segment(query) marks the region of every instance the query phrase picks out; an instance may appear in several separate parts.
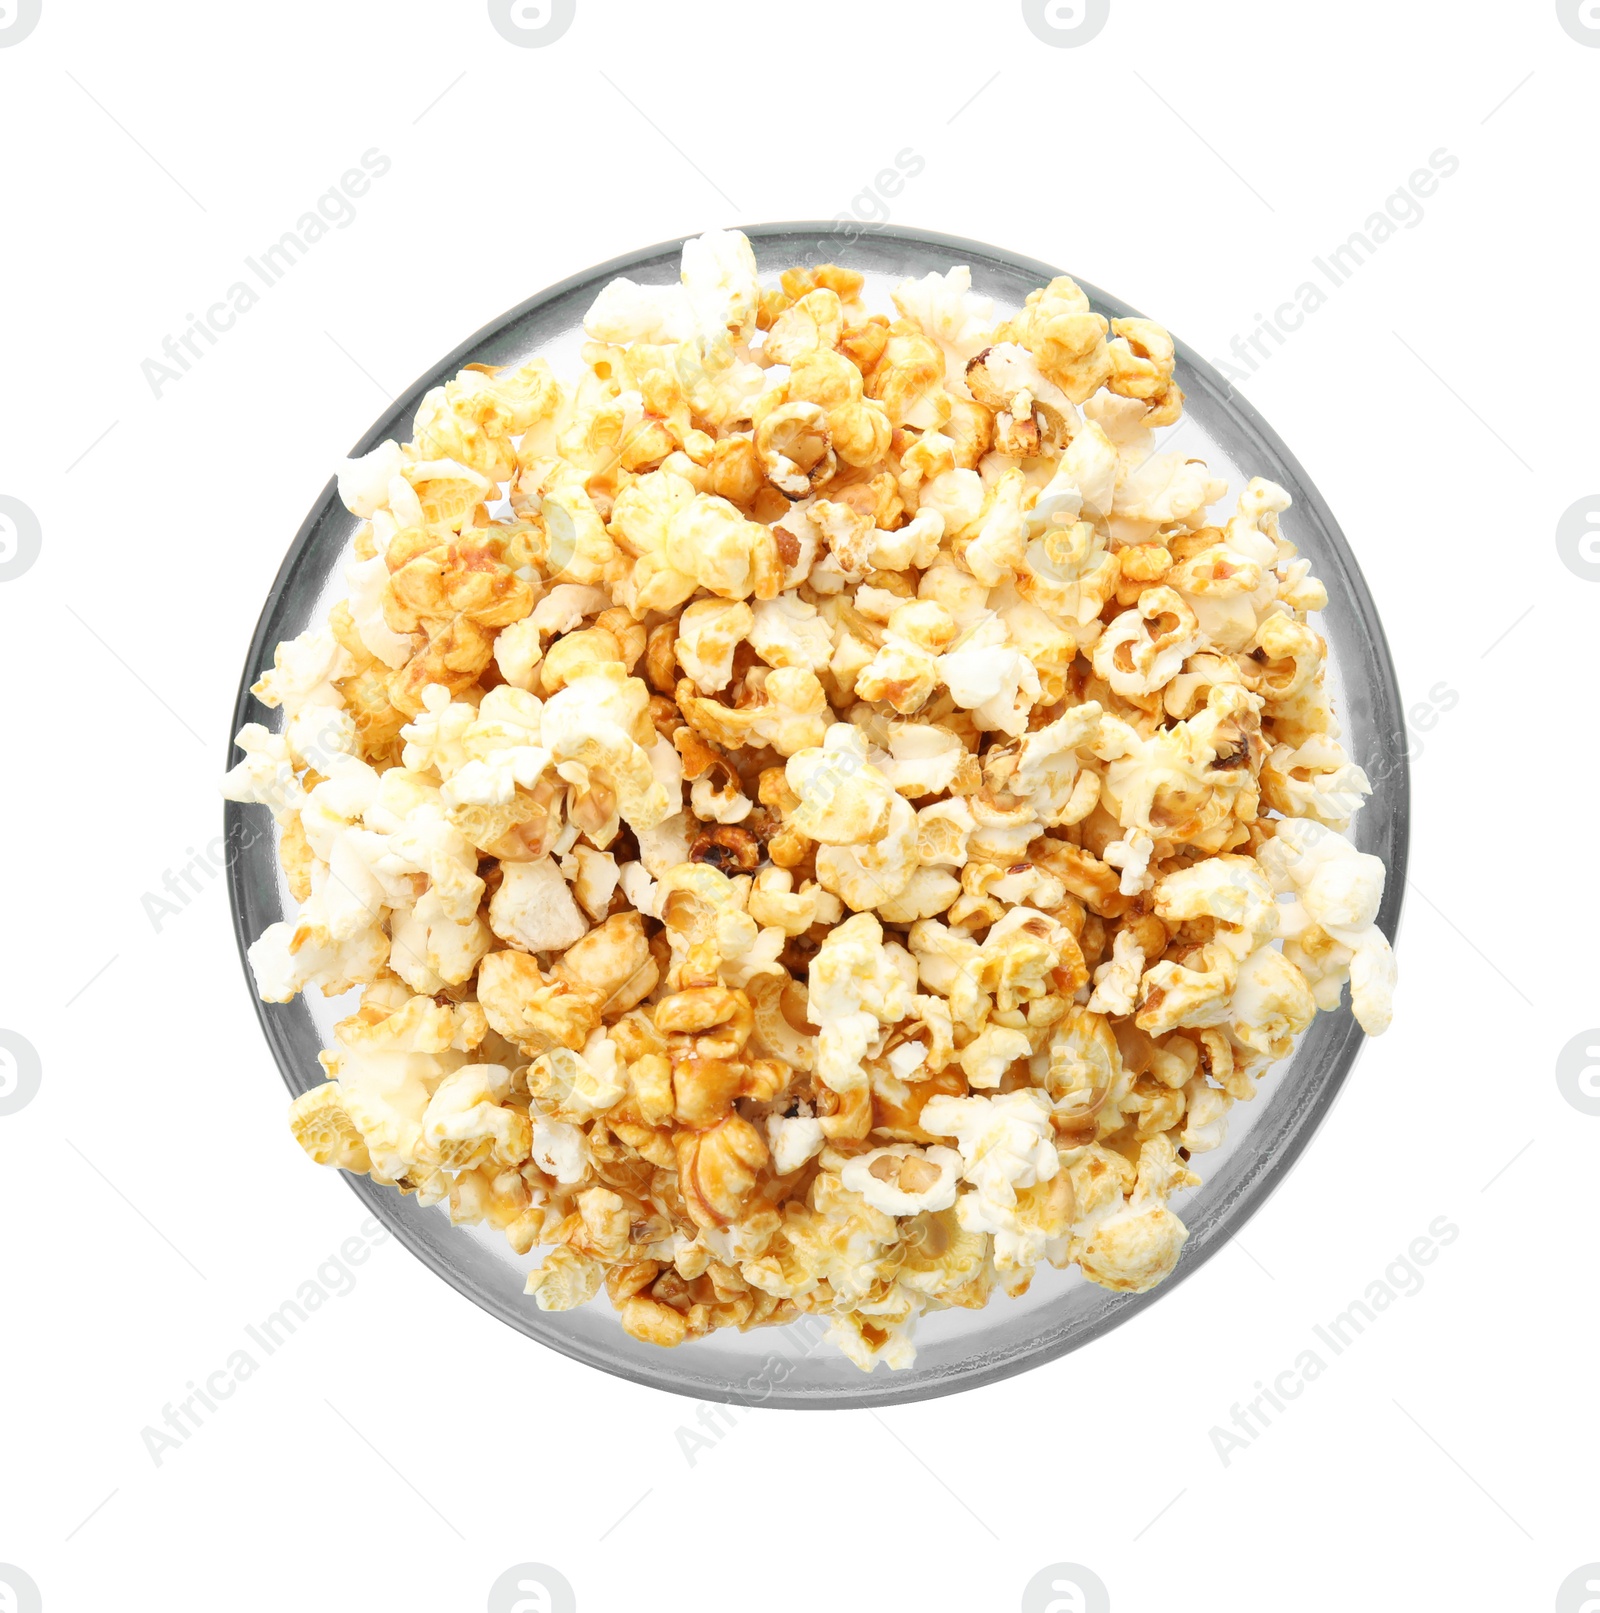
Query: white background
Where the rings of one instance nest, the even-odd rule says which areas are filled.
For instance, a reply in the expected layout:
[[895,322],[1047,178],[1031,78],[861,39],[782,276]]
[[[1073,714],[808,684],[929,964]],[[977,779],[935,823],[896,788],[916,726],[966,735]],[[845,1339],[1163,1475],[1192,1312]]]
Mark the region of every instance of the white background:
[[[1092,1567],[1118,1609],[1550,1608],[1570,1572],[1598,1558],[1594,1159],[1600,1124],[1560,1095],[1557,1052],[1593,1023],[1594,580],[1562,565],[1554,536],[1561,512],[1596,489],[1594,137],[1600,55],[1563,32],[1552,2],[1285,6],[1278,0],[1112,0],[1109,25],[1080,49],[1041,44],[1017,5],[582,1],[566,37],[535,50],[505,43],[478,0],[124,4],[46,0],[38,29],[0,56],[0,490],[38,515],[41,557],[0,589],[7,929],[0,1022],[39,1050],[42,1091],[0,1124],[0,1557],[37,1581],[45,1608],[477,1608],[510,1564],[554,1563],[587,1609],[1014,1608],[1036,1570],[1062,1560]],[[228,717],[248,635],[285,548],[336,462],[393,395],[475,328],[543,286],[627,249],[718,224],[838,215],[908,146],[927,164],[888,205],[893,221],[988,240],[1081,274],[1219,358],[1443,147],[1460,169],[1242,388],[1297,452],[1347,530],[1382,611],[1420,743],[1398,1013],[1296,1170],[1235,1245],[1154,1308],[1085,1351],[993,1388],[877,1414],[746,1413],[690,1465],[678,1434],[697,1408],[567,1363],[476,1311],[393,1243],[159,1467],[140,1437],[358,1229],[360,1206],[334,1173],[311,1169],[285,1133],[283,1088],[250,1012],[218,883],[156,931],[140,899],[218,831]],[[393,160],[348,228],[335,231],[157,399],[140,367],[373,146]],[[1441,1215],[1461,1230],[1404,1297],[1227,1466],[1210,1435]]]

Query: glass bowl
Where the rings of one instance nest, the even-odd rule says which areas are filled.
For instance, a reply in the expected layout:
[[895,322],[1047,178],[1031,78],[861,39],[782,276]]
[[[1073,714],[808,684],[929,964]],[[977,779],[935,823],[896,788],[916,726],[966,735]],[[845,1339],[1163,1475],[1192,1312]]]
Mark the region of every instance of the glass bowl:
[[[1196,1273],[1244,1225],[1305,1149],[1345,1082],[1363,1038],[1348,1009],[1318,1016],[1293,1055],[1264,1081],[1256,1101],[1234,1108],[1229,1142],[1196,1161],[1205,1183],[1173,1201],[1191,1233],[1174,1276],[1149,1294],[1119,1295],[1043,1266],[1024,1299],[995,1298],[981,1311],[951,1310],[922,1319],[913,1368],[864,1373],[827,1344],[814,1321],[740,1334],[729,1329],[670,1351],[637,1341],[623,1332],[602,1296],[575,1312],[546,1313],[522,1289],[532,1259],[512,1255],[499,1233],[450,1226],[443,1212],[351,1175],[349,1185],[393,1235],[453,1288],[534,1341],[622,1378],[702,1399],[791,1408],[871,1407],[941,1395],[995,1381],[1073,1351],[1132,1319]],[[1409,791],[1401,699],[1382,627],[1355,558],[1318,491],[1272,429],[1217,373],[1180,342],[1177,374],[1188,397],[1186,419],[1166,433],[1168,444],[1203,458],[1237,490],[1253,474],[1279,482],[1294,498],[1282,526],[1328,587],[1331,606],[1317,625],[1329,644],[1330,676],[1349,752],[1370,773],[1374,793],[1356,820],[1355,843],[1385,860],[1389,874],[1378,924],[1393,940],[1405,885]],[[1008,311],[1061,270],[961,238],[888,226],[846,235],[826,223],[783,223],[746,228],[764,277],[794,264],[836,261],[866,274],[869,304],[888,308],[887,289],[902,278],[969,264],[975,289]],[[541,292],[474,335],[422,377],[370,428],[351,452],[360,455],[388,437],[405,438],[422,395],[470,361],[511,366],[543,353],[559,368],[577,356],[583,316],[601,286],[620,273],[646,283],[675,281],[682,242],[674,240],[617,258]],[[343,508],[331,479],[288,550],[249,646],[230,733],[265,714],[248,693],[278,643],[312,626],[343,592],[342,573],[357,520]],[[230,895],[239,954],[271,923],[292,914],[266,807],[226,805]],[[290,1093],[300,1094],[323,1079],[316,1055],[354,999],[260,1003],[244,963],[255,1011]],[[1113,318],[1135,311],[1086,285],[1095,309]]]

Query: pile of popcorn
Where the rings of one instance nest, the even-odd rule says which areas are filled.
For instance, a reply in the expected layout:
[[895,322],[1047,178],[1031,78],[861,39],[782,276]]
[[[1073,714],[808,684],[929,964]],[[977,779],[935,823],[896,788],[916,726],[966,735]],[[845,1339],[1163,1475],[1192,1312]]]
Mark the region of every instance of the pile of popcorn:
[[253,692],[283,723],[244,727],[226,796],[271,807],[297,918],[270,926],[249,951],[262,998],[361,993],[322,1057],[328,1080],[292,1103],[292,1132],[315,1161],[362,1173],[543,1255],[526,1288],[549,1311],[606,1294],[629,1334],[660,1345],[819,1314],[857,1365],[908,1366],[920,1313],[1024,1292],[1041,1260],[1129,1293],[1171,1274],[1187,1234],[1168,1199],[1198,1182],[1190,1159],[1222,1142],[1230,1110],[1345,986],[1368,1033],[1388,1025],[1395,963],[1375,922],[1385,868],[1341,836],[1370,787],[1340,746],[1312,614],[1328,597],[1279,528],[1288,495],[1258,478],[1220,515],[1227,484],[1153,440],[1183,409],[1170,337],[1145,319],[1105,320],[1064,276],[1000,321],[963,267],[898,285],[892,315],[865,307],[862,276],[829,264],[762,284],[746,237],[723,231],[686,243],[680,285],[608,284],[586,316],[581,374],[473,365],[423,399],[410,440],[344,464],[339,491],[360,525],[345,598],[322,626],[282,645]]

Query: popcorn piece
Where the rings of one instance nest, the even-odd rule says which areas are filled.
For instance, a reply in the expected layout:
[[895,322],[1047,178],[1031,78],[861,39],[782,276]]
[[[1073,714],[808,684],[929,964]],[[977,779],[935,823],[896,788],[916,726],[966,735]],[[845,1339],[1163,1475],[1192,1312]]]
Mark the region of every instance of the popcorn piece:
[[676,648],[677,660],[702,693],[711,694],[726,688],[733,675],[733,655],[738,644],[748,637],[756,620],[750,607],[739,601],[701,600],[688,606],[679,621]]
[[894,727],[889,734],[889,756],[875,760],[878,770],[897,792],[910,798],[939,794],[950,788],[967,753],[959,738],[946,730],[930,725],[905,724]]
[[970,267],[957,265],[942,276],[931,271],[920,280],[903,280],[893,291],[893,302],[904,318],[914,322],[925,335],[936,341],[945,355],[947,381],[959,383],[968,363],[986,344],[994,324],[992,300],[973,294]]
[[862,1061],[884,1027],[896,1024],[911,1011],[912,984],[897,959],[884,948],[882,927],[872,913],[860,912],[831,931],[811,963],[808,1008],[810,1021],[820,1027],[816,1074],[834,1092],[845,1093],[862,1088],[867,1080]]
[[528,1158],[531,1147],[531,1128],[526,1114],[504,1105],[511,1088],[511,1071],[493,1064],[469,1064],[446,1076],[436,1087],[423,1115],[419,1160],[449,1170],[472,1169],[492,1161],[500,1165],[517,1165]]
[[909,1216],[949,1209],[956,1201],[963,1160],[953,1149],[932,1146],[925,1149],[902,1143],[876,1149],[848,1160],[840,1174],[845,1187],[861,1195],[867,1203],[889,1215]]
[[920,1122],[931,1134],[955,1137],[960,1151],[963,1177],[975,1190],[959,1199],[957,1211],[960,1223],[967,1231],[1015,1235],[1019,1230],[1018,1212],[1022,1190],[1053,1180],[1060,1168],[1050,1124],[1048,1099],[1032,1089],[991,1097],[933,1097],[924,1108]]
[[753,648],[769,666],[798,668],[814,672],[827,665],[833,653],[832,634],[815,607],[794,595],[785,593],[772,600],[759,601],[753,609],[751,625],[745,635]]
[[[655,741],[648,719],[648,690],[640,680],[628,678],[620,665],[612,665],[574,680],[549,700],[543,708],[542,735],[558,773],[586,797],[604,789],[614,797],[618,814],[636,831],[659,827],[672,813],[677,803],[655,775],[645,747]],[[602,844],[612,838],[601,815],[594,825]]]
[[1198,1181],[1178,1163],[1171,1138],[1164,1136],[1149,1140],[1141,1147],[1137,1188],[1124,1207],[1100,1220],[1086,1241],[1079,1262],[1086,1276],[1100,1285],[1118,1292],[1143,1293],[1171,1274],[1188,1234],[1185,1226],[1164,1202],[1171,1190]]
[[1170,681],[1190,654],[1200,646],[1197,619],[1178,594],[1170,588],[1145,589],[1136,608],[1117,617],[1097,640],[1093,653],[1094,670],[1116,693],[1130,697],[1145,694]]
[[881,773],[867,762],[865,741],[851,724],[835,724],[828,728],[822,747],[804,749],[791,756],[785,770],[787,782],[800,801],[789,821],[796,830],[812,839],[839,846],[869,845],[887,836],[894,803],[898,798]]
[[594,1030],[580,1054],[567,1047],[556,1047],[536,1058],[528,1068],[527,1087],[540,1112],[552,1119],[570,1123],[586,1122],[605,1112],[621,1101],[629,1088],[617,1045],[600,1029]]
[[976,629],[958,648],[938,658],[939,675],[957,705],[972,711],[977,725],[984,730],[999,730],[1013,736],[1025,731],[1029,712],[1041,693],[1038,673],[1029,659],[1007,644],[1006,626],[995,618]]
[[335,1080],[313,1088],[299,1096],[290,1106],[290,1125],[295,1138],[314,1162],[364,1174],[372,1167],[366,1144],[344,1105],[338,1084]]
[[820,1153],[826,1141],[821,1122],[815,1118],[769,1116],[766,1125],[774,1172],[780,1176],[791,1174]]
[[1286,928],[1294,938],[1285,950],[1292,959],[1308,961],[1330,941],[1340,952],[1323,967],[1311,966],[1318,977],[1317,1006],[1335,1007],[1346,971],[1351,983],[1351,1006],[1366,1033],[1380,1035],[1390,1022],[1396,973],[1392,951],[1375,921],[1382,894],[1385,868],[1379,858],[1358,852],[1347,840],[1318,823],[1300,818],[1280,821],[1275,836],[1263,846],[1258,859],[1276,891],[1296,894],[1302,912],[1286,914]]
[[961,1052],[958,1061],[972,1087],[979,1089],[995,1089],[1014,1062],[1030,1055],[1033,1050],[1030,1038],[1022,1031],[992,1023],[985,1026]]
[[1094,973],[1094,989],[1087,1006],[1091,1012],[1125,1017],[1133,1014],[1137,1003],[1140,979],[1146,959],[1135,930],[1129,928],[1119,930],[1114,938],[1112,958],[1107,962],[1097,967]]
[[1076,403],[1088,399],[1111,374],[1112,362],[1106,348],[1107,320],[1091,311],[1086,296],[1071,278],[1063,276],[1053,279],[1048,286],[1030,293],[1022,313],[995,332],[997,337],[1016,341],[1036,355],[1041,370]]
[[503,865],[501,882],[489,905],[489,923],[497,936],[529,953],[564,951],[588,932],[589,927],[557,865],[548,857],[532,862],[513,862]]

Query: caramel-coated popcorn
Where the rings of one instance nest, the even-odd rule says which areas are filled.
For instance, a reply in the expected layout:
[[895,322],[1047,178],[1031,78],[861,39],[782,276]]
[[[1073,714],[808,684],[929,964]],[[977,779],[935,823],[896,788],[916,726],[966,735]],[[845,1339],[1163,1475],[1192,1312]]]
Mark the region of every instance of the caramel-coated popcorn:
[[291,1105],[291,1130],[313,1160],[366,1174],[542,1255],[526,1287],[546,1311],[607,1297],[628,1333],[660,1346],[817,1314],[859,1367],[910,1365],[919,1315],[1024,1292],[1041,1261],[1137,1293],[1172,1273],[1188,1234],[1170,1199],[1199,1182],[1188,1161],[1223,1142],[1230,1110],[1348,985],[1355,1017],[1374,1035],[1389,1023],[1395,961],[1375,922],[1385,869],[1342,836],[1371,787],[1339,742],[1315,613],[1328,599],[1280,528],[1288,495],[1257,479],[1224,511],[1227,486],[1153,437],[1182,414],[1172,339],[1149,320],[1106,320],[1061,276],[1002,321],[962,267],[896,287],[893,310],[868,311],[861,277],[830,265],[762,285],[746,238],[723,231],[686,244],[680,285],[609,284],[588,313],[581,371],[473,366],[423,399],[410,443],[387,442],[339,472],[340,495],[361,520],[344,603],[277,655],[254,690],[282,727],[246,726],[225,794],[272,808],[298,916],[270,926],[249,951],[262,998],[361,993],[322,1057],[329,1079]]

